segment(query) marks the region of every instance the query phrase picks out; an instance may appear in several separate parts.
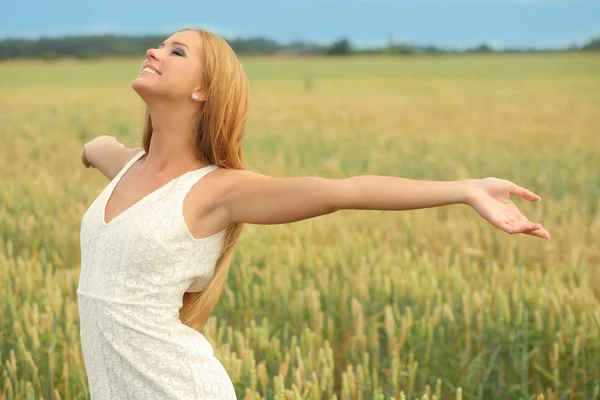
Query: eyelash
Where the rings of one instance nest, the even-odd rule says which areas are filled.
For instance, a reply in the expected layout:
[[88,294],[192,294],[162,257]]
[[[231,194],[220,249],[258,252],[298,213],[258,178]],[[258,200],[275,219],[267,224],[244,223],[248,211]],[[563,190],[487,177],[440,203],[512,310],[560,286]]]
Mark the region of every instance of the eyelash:
[[[177,54],[180,56],[185,56],[185,52],[179,49],[176,49],[171,52]],[[163,47],[162,45],[157,48],[159,48]]]

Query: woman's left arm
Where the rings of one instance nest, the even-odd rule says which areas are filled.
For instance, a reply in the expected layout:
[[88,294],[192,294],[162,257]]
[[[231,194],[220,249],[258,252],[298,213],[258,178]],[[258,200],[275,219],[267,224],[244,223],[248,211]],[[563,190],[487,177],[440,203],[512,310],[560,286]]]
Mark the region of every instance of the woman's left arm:
[[510,195],[514,194],[531,201],[539,201],[539,196],[509,181],[495,178],[456,180],[458,181],[428,181],[386,176],[365,175],[339,179],[312,177],[275,178],[250,171],[228,169],[219,206],[226,212],[229,222],[239,222],[255,224],[281,224],[293,222],[328,214],[342,209],[399,211],[426,208],[454,204],[468,204],[493,225],[509,233],[525,233],[549,239],[551,235],[539,224],[530,223],[519,211],[510,199]]

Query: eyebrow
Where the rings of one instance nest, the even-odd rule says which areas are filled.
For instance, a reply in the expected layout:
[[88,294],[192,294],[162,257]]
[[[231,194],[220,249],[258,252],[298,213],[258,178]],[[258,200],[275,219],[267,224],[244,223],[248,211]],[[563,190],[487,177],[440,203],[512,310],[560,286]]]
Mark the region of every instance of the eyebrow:
[[[173,41],[172,44],[177,45],[182,45],[189,49],[190,50],[188,46],[185,44],[181,42],[177,41]],[[165,45],[165,42],[161,42],[163,43],[160,43],[159,48],[161,45]]]

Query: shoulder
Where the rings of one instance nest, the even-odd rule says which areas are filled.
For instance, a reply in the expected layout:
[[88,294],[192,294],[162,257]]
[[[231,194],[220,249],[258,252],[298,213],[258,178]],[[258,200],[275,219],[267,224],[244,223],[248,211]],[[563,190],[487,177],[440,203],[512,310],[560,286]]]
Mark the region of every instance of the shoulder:
[[129,162],[144,149],[140,147],[135,147],[137,148],[127,148],[124,158],[125,158],[123,165],[123,167]]
[[196,202],[210,208],[218,208],[225,205],[233,200],[246,197],[248,191],[259,190],[265,187],[264,183],[272,178],[256,172],[248,170],[230,169],[222,167],[218,167],[211,171],[194,184],[191,190],[193,196]]
[[132,148],[127,148],[115,138],[111,136],[99,136],[84,145],[87,161],[111,181],[125,166],[134,156],[144,150],[140,147]]
[[263,182],[272,178],[266,175],[254,171],[248,170],[230,169],[219,167],[207,175],[205,179],[215,185],[220,195],[225,195],[231,192],[231,191]]
[[[190,199],[184,202],[184,219],[188,214],[190,220],[195,221],[189,223],[195,237],[210,235],[223,229],[232,222],[228,210],[228,205],[232,199],[241,198],[240,193],[252,183],[257,176],[265,176],[255,172],[246,170],[229,169],[220,167],[212,170],[193,184],[185,198]],[[196,225],[202,227],[201,233],[199,228],[195,228]]]

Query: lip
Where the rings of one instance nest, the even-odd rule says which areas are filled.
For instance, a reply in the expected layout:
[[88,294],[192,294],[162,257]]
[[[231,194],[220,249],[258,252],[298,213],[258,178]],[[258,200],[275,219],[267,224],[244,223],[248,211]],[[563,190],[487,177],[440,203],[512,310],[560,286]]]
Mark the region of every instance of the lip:
[[140,71],[140,74],[144,73],[148,73],[147,72],[143,72],[144,67],[145,68],[149,68],[156,72],[159,76],[161,74],[160,72],[154,65],[150,64],[146,64],[144,65],[143,65]]

